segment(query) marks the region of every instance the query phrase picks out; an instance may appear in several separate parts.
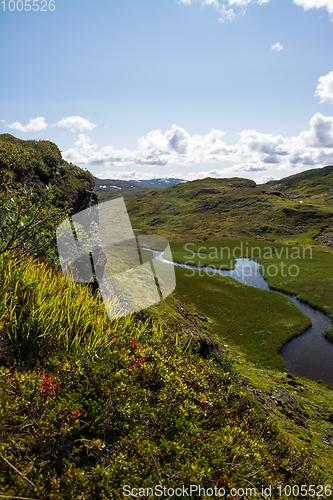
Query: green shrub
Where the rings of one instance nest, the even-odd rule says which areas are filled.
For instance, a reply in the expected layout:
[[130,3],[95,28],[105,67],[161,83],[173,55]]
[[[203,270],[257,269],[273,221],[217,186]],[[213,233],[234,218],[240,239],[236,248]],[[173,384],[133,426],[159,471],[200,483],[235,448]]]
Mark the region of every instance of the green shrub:
[[333,328],[329,328],[331,329],[326,330],[324,334],[325,334],[326,339],[332,342],[333,342]]
[[34,256],[41,260],[42,259],[54,264],[58,262],[58,258],[55,234],[57,226],[66,218],[68,211],[55,207],[53,203],[54,199],[54,189],[49,185],[48,193],[38,197],[36,193],[32,188],[25,187],[14,192],[9,191],[0,195],[0,255],[6,252],[15,252],[23,257]]

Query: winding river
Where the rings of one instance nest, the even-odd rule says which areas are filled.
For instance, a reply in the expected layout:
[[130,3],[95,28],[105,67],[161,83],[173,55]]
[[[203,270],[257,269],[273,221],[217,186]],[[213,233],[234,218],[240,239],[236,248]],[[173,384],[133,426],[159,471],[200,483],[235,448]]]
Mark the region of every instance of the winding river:
[[[287,371],[295,376],[299,376],[306,377],[313,380],[321,380],[326,383],[333,384],[333,343],[327,341],[324,335],[324,331],[332,327],[332,322],[330,318],[320,311],[300,301],[296,296],[277,291],[272,291],[269,287],[266,281],[260,273],[261,265],[253,260],[244,258],[237,258],[235,269],[230,271],[215,269],[208,267],[201,267],[176,263],[174,265],[190,269],[194,269],[227,276],[235,279],[246,285],[277,293],[284,295],[294,302],[301,312],[311,319],[312,325],[307,331],[291,340],[283,346],[279,353],[283,358],[285,362]],[[154,257],[159,260],[166,263],[171,263],[163,258],[163,254],[159,252],[154,252]]]

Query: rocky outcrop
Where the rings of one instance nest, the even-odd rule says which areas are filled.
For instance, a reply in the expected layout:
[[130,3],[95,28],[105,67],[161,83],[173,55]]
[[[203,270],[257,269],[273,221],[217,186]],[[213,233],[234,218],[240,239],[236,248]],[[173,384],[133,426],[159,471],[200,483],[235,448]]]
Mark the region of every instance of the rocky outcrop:
[[316,238],[319,243],[326,246],[333,246],[333,233],[332,229],[329,229],[324,232],[318,237]]

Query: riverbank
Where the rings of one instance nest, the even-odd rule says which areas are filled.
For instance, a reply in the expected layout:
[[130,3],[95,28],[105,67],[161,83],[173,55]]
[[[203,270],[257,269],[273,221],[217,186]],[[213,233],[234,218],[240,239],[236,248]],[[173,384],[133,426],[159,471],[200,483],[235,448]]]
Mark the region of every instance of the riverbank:
[[[198,265],[208,265],[218,268],[229,265],[229,269],[235,269],[236,258],[252,258],[261,264],[263,269],[263,274],[268,284],[271,289],[294,295],[301,301],[333,318],[333,252],[328,249],[321,249],[296,245],[284,245],[266,241],[253,241],[223,240],[200,243],[173,244],[172,249],[175,260],[181,263],[186,263]],[[251,307],[251,300],[247,306]]]
[[[213,266],[192,265],[188,263],[176,263],[174,264],[188,270],[184,273],[184,277],[193,278],[197,272],[200,277],[223,276],[234,279],[245,285],[281,294],[294,303],[298,308],[310,321],[310,327],[300,333],[296,332],[294,337],[279,347],[278,354],[283,357],[287,369],[292,375],[308,377],[313,380],[320,380],[333,385],[333,346],[326,337],[326,332],[332,328],[332,322],[328,315],[313,307],[293,295],[271,289],[261,273],[264,268],[255,261],[247,258],[238,258],[233,269],[226,271],[223,266]],[[274,350],[276,346],[268,339],[269,346]],[[253,290],[248,289],[249,297],[252,301]],[[244,325],[240,325],[240,329],[244,330]],[[266,350],[261,345],[260,350]],[[160,255],[160,259],[165,260]]]
[[[275,303],[270,302],[271,307],[264,308],[264,301],[270,301],[276,296],[280,300],[289,300],[283,296],[262,290],[252,289],[253,294],[249,294],[248,287],[225,277],[207,276],[205,280],[202,274],[181,279],[187,270],[176,266],[177,285],[175,298],[181,298],[181,305],[177,311],[189,317],[192,324],[199,324],[203,331],[209,333],[217,341],[221,343],[224,355],[230,356],[246,387],[254,396],[265,411],[268,418],[273,420],[283,435],[298,449],[310,454],[314,463],[324,470],[333,470],[333,457],[332,453],[333,439],[333,387],[324,383],[312,381],[303,377],[292,377],[283,366],[267,367],[275,356],[282,361],[278,354],[278,346],[272,356],[273,344],[262,344],[262,340],[268,342],[274,337],[270,328],[264,340],[263,335],[267,328],[269,321],[277,321],[278,317]],[[176,316],[172,316],[171,312],[175,307],[171,297],[166,300],[164,317],[173,324]],[[251,310],[255,318],[251,324],[256,325],[256,320],[262,321],[255,336],[248,329],[246,337],[240,328],[249,328]],[[291,326],[286,317],[284,323],[282,318],[281,327]],[[161,308],[154,306],[151,310],[161,315]],[[233,317],[230,313],[236,303],[236,311]],[[278,327],[274,332],[279,336],[281,332]],[[294,310],[304,319],[294,305]],[[264,348],[265,355],[260,354]],[[203,311],[207,311],[207,315],[203,315]],[[286,309],[279,312],[286,313]]]

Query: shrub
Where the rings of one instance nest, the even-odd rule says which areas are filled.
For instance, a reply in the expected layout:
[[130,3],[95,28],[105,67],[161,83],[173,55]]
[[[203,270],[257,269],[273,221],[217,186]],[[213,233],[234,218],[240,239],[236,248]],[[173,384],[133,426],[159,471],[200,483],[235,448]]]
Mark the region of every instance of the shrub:
[[53,205],[54,195],[54,189],[50,185],[47,193],[42,195],[37,196],[33,188],[29,188],[25,187],[14,192],[7,191],[7,193],[0,194],[0,255],[6,252],[14,252],[24,257],[34,256],[41,260],[45,260],[54,264],[58,262],[58,258],[55,235],[55,231],[58,226],[66,216],[68,212]]

